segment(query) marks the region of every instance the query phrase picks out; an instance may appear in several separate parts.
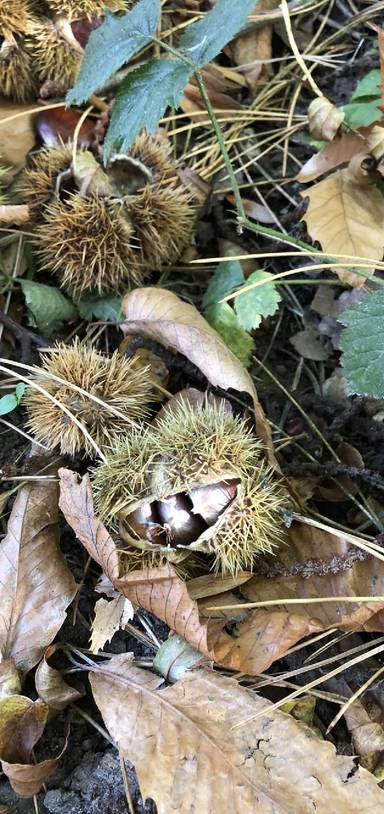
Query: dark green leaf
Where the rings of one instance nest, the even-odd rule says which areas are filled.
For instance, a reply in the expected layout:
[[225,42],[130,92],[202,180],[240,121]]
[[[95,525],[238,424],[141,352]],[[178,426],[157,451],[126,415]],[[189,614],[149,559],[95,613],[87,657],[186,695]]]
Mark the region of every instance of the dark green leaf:
[[246,332],[240,324],[234,311],[227,303],[220,303],[215,305],[211,305],[205,310],[204,315],[209,323],[223,339],[227,345],[246,367],[249,365],[251,355],[254,349],[254,345],[252,337]]
[[234,305],[239,321],[245,330],[250,331],[257,328],[260,325],[262,318],[273,315],[277,309],[281,298],[275,285],[273,275],[267,272],[261,271],[256,271],[247,278],[243,288],[246,288],[253,283],[259,282],[263,280],[267,281],[262,285],[248,291],[236,297],[234,301]]
[[358,83],[355,90],[352,95],[350,101],[355,101],[364,97],[373,97],[380,98],[380,80],[381,78],[379,69],[373,69],[366,74]]
[[88,100],[91,95],[116,71],[149,42],[156,31],[160,15],[160,0],[140,0],[125,16],[114,16],[107,12],[104,24],[92,33],[87,44],[82,61],[80,71],[75,86],[67,95],[67,104],[80,104]]
[[77,304],[78,310],[81,318],[91,321],[94,318],[98,320],[115,322],[119,320],[121,313],[121,298],[112,294],[102,297],[95,295],[89,295],[82,298]]
[[21,281],[21,285],[29,311],[30,323],[38,328],[41,333],[49,337],[61,328],[63,324],[75,319],[77,315],[77,311],[74,305],[56,288],[24,279]]
[[18,401],[15,394],[8,394],[0,398],[0,416],[9,413],[15,409],[18,405]]
[[111,123],[105,140],[104,157],[106,161],[113,149],[124,151],[128,149],[134,139],[144,126],[150,132],[154,132],[167,106],[178,107],[183,94],[184,88],[193,71],[180,60],[162,59],[152,59],[129,74],[120,86],[113,109]]
[[341,337],[342,361],[346,378],[353,392],[377,398],[384,398],[384,291],[382,290],[366,296],[359,302],[343,312],[341,319],[347,327],[342,333]]
[[351,127],[356,128],[368,126],[374,122],[383,119],[383,114],[379,108],[381,104],[381,98],[377,98],[364,101],[362,100],[345,105],[342,108],[345,114],[345,123]]
[[179,45],[198,68],[209,63],[233,38],[243,27],[249,14],[255,11],[257,4],[256,0],[217,0],[213,9],[204,15],[202,19],[188,27],[180,40]]
[[233,261],[220,263],[212,276],[202,301],[203,309],[209,305],[217,303],[235,290],[244,283],[244,274],[239,260],[231,260]]

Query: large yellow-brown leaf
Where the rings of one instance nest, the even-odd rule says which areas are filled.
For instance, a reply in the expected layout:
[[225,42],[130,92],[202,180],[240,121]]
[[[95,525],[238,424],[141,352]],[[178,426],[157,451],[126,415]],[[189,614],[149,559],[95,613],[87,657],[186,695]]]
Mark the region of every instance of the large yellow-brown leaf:
[[55,769],[62,753],[57,757],[48,759],[38,763],[33,760],[33,748],[42,735],[47,720],[49,708],[42,700],[33,701],[24,696],[14,695],[0,700],[0,755],[1,767],[8,778],[15,792],[21,797],[29,798],[38,793],[46,780]]
[[[352,757],[338,756],[333,745],[315,736],[309,728],[282,712],[263,712],[269,706],[266,700],[239,686],[236,681],[204,669],[198,669],[188,673],[175,685],[159,690],[162,679],[133,665],[128,654],[115,657],[91,675],[92,690],[107,727],[125,756],[135,763],[143,795],[155,799],[159,814],[176,811],[180,814],[246,814],[332,814],[360,814],[364,811],[379,812],[384,804],[384,795],[368,772],[356,768]],[[234,724],[247,720],[257,714],[258,718],[237,729],[232,728]]]
[[126,333],[137,333],[147,336],[183,354],[203,372],[210,383],[226,390],[230,388],[242,392],[246,392],[252,397],[258,433],[263,440],[270,457],[274,460],[273,447],[269,425],[259,402],[252,379],[239,360],[193,305],[185,302],[172,292],[164,289],[153,287],[138,288],[124,296],[122,304],[122,312],[125,318],[122,330]]
[[[362,186],[352,181],[348,169],[340,170],[301,193],[303,198],[309,197],[308,209],[304,217],[311,238],[320,242],[323,251],[330,255],[341,254],[377,261],[382,259],[384,247],[384,197],[375,185]],[[365,278],[348,269],[339,267],[334,269],[341,280],[355,287],[361,287],[365,282]],[[371,269],[364,268],[365,273]]]
[[7,535],[0,544],[0,651],[2,659],[12,658],[18,670],[27,671],[38,662],[47,646],[51,643],[64,621],[67,607],[74,595],[76,588],[74,579],[65,562],[58,545],[58,483],[51,481],[42,481],[23,486],[19,491],[8,522]]

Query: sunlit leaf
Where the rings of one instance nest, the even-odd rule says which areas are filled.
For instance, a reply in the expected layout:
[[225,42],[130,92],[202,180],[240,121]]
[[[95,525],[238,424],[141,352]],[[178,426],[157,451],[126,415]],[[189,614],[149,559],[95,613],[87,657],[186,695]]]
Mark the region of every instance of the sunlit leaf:
[[218,303],[207,307],[205,313],[206,319],[222,338],[230,349],[246,367],[250,364],[251,355],[254,350],[254,343],[252,337],[244,329],[234,311],[227,303]]

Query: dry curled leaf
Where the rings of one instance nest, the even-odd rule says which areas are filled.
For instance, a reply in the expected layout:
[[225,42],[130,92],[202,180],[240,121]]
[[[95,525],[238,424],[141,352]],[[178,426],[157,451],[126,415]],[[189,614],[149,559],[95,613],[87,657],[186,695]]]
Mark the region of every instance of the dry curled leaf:
[[357,154],[369,146],[368,137],[373,127],[360,128],[358,132],[349,132],[338,135],[328,144],[305,163],[295,179],[303,183],[309,183],[327,172],[345,163],[346,164]]
[[95,605],[95,617],[92,624],[92,631],[91,644],[90,648],[93,653],[98,653],[104,646],[108,642],[110,642],[115,632],[121,628],[128,621],[133,618],[134,610],[131,602],[121,595],[109,601],[102,598],[98,599]]
[[58,484],[53,481],[36,481],[20,488],[8,522],[7,534],[0,546],[0,578],[1,582],[0,605],[0,652],[3,659],[12,657],[18,670],[28,671],[39,661],[46,647],[51,643],[64,621],[67,607],[75,594],[76,586],[72,575],[67,566],[58,546]]
[[122,303],[122,312],[125,318],[122,330],[126,333],[136,333],[147,336],[183,354],[202,371],[210,383],[226,390],[230,388],[250,395],[253,401],[257,430],[265,445],[271,461],[274,461],[273,447],[269,425],[259,402],[253,382],[247,371],[217,333],[199,313],[195,306],[183,301],[171,291],[155,287],[137,288],[125,296]]
[[[360,186],[352,181],[346,169],[337,172],[304,191],[301,197],[309,197],[308,209],[304,216],[311,239],[319,241],[324,252],[328,254],[341,254],[377,261],[382,260],[384,245],[384,197],[376,186]],[[359,287],[365,284],[365,278],[348,269],[339,267],[334,269],[342,281],[354,287]]]
[[[199,606],[189,595],[187,585],[179,578],[170,565],[150,570],[137,571],[124,575],[119,570],[119,562],[116,544],[103,525],[94,515],[91,485],[87,475],[79,483],[79,475],[69,470],[61,469],[59,473],[61,480],[60,506],[69,524],[86,549],[103,568],[117,589],[135,605],[150,611],[202,653],[225,666],[254,675],[266,669],[300,639],[322,628],[317,621],[293,613],[287,615],[285,611],[268,612],[263,609],[254,611],[239,621],[236,630],[229,634],[224,626],[238,614],[220,614],[220,619],[201,620],[199,613]],[[218,577],[219,592],[222,590],[223,579]],[[114,562],[114,577],[108,570]],[[216,578],[211,574],[212,584]]]
[[41,661],[36,670],[35,677],[35,684],[39,697],[47,704],[50,709],[57,711],[63,710],[68,704],[73,703],[82,697],[83,693],[67,684],[59,671],[51,667],[48,663],[49,658],[60,648],[60,645],[51,645],[47,649]]
[[308,110],[309,130],[313,138],[332,142],[345,118],[345,113],[339,109],[325,97],[323,96],[314,99],[309,106]]
[[33,701],[24,696],[14,695],[0,700],[0,758],[2,770],[9,780],[14,790],[20,797],[28,798],[38,793],[45,782],[55,769],[66,746],[66,743],[60,755],[37,763],[33,762],[33,748],[42,735],[47,720],[49,708],[42,700]]
[[[260,85],[267,81],[271,71],[268,63],[272,56],[272,43],[273,25],[267,23],[258,27],[251,27],[234,39],[227,48],[235,64],[239,66],[243,66],[242,70],[243,74],[246,79],[251,91],[255,92]],[[279,0],[259,0],[255,10],[258,14],[262,14],[271,10],[279,8]]]
[[115,544],[109,533],[101,522],[94,514],[92,491],[88,475],[81,480],[78,475],[70,470],[62,468],[59,472],[60,480],[60,493],[59,506],[69,524],[92,558],[100,564],[105,574],[113,583],[119,574],[119,559]]
[[[92,673],[91,682],[93,693],[108,729],[124,755],[135,763],[143,795],[155,799],[159,814],[205,812],[240,814],[312,814],[316,810],[317,814],[359,814],[363,811],[380,811],[384,801],[384,795],[371,775],[363,769],[356,769],[353,757],[337,755],[333,745],[316,737],[308,727],[281,711],[268,712],[268,702],[227,677],[202,669],[187,673],[177,684],[160,690],[163,679],[133,665],[129,654],[112,657],[108,664]],[[260,716],[235,730],[233,725],[256,715]]]

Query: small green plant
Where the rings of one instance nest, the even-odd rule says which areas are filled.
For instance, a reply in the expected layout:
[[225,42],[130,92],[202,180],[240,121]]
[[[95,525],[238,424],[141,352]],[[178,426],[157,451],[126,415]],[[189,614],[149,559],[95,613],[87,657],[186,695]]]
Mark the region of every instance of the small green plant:
[[370,125],[382,118],[382,114],[380,107],[382,100],[380,90],[380,69],[373,69],[366,74],[358,83],[355,90],[352,95],[349,103],[343,106],[343,110],[345,114],[345,123],[353,128],[365,127]]
[[26,385],[21,382],[16,385],[15,391],[4,396],[0,398],[0,416],[6,415],[11,412],[20,405],[25,389]]
[[[273,275],[261,270],[255,270],[246,280],[239,260],[234,259],[219,264],[209,283],[202,302],[206,319],[222,337],[226,343],[244,364],[248,367],[254,347],[254,342],[250,332],[259,327],[262,319],[275,313],[281,299],[274,282]],[[233,307],[225,300],[236,294]]]

